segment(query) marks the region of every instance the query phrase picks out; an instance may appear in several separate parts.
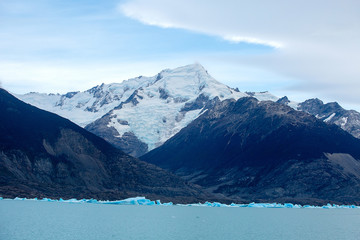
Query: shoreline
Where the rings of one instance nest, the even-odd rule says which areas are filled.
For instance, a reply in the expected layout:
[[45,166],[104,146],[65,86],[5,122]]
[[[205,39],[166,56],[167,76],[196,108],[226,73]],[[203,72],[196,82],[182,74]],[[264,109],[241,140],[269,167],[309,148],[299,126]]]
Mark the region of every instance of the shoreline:
[[360,209],[360,206],[352,205],[346,205],[328,204],[320,206],[312,205],[304,205],[288,203],[259,203],[237,204],[233,203],[229,204],[225,204],[217,202],[194,203],[190,204],[174,204],[171,202],[163,203],[159,200],[152,201],[143,197],[136,197],[119,200],[111,201],[107,200],[85,199],[76,199],[74,198],[65,200],[61,198],[59,199],[41,198],[43,199],[33,198],[21,198],[17,197],[13,199],[0,197],[0,200],[11,201],[9,200],[18,201],[27,201],[50,202],[71,203],[75,203],[82,204],[80,203],[100,204],[123,205],[128,205],[155,206],[171,206],[194,207],[209,207],[248,208],[284,208],[303,209],[307,208],[314,209]]

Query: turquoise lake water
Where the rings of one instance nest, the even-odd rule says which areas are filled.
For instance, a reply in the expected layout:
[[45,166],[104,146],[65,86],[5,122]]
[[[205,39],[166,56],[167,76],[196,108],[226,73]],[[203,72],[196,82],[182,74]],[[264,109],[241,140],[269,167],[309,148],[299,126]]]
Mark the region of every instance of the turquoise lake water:
[[339,239],[356,240],[360,239],[360,209],[290,209],[284,208],[280,209],[266,208],[232,208],[169,206],[129,206],[94,204],[28,201],[1,200],[0,205],[0,240],[20,240],[35,239],[39,240],[92,239],[102,240],[113,239],[122,240],[152,239],[156,240],[189,239],[219,239],[223,240],[256,239],[315,239],[320,240]]

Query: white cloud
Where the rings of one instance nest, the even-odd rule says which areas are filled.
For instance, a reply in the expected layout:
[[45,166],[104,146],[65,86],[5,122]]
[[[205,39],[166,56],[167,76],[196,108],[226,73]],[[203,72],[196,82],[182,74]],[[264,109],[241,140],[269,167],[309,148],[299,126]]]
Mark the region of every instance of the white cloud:
[[275,48],[279,48],[283,47],[283,44],[279,42],[266,41],[259,39],[249,37],[235,36],[228,36],[226,35],[222,38],[228,41],[237,43],[241,42],[245,42],[255,44],[267,45]]
[[233,58],[231,62],[239,64],[250,64],[256,67],[260,67],[278,74],[301,80],[291,87],[283,90],[296,92],[299,96],[300,92],[312,93],[330,100],[336,100],[351,104],[360,103],[360,69],[359,65],[360,61],[360,1],[354,0],[311,0],[300,1],[278,0],[269,1],[265,0],[226,0],[220,1],[188,0],[178,1],[156,0],[151,1],[141,0],[131,0],[119,5],[119,10],[127,16],[147,24],[170,28],[180,28],[220,37],[227,40],[235,42],[243,41],[253,43],[268,45],[279,48],[271,54]]

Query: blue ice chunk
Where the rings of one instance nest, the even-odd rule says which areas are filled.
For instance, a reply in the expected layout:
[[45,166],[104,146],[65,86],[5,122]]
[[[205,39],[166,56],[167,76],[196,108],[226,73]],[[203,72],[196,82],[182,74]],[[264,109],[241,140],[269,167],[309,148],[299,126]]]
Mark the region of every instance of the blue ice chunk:
[[[128,198],[123,200],[113,201],[102,201],[98,203],[107,204],[126,205],[153,205],[158,204],[154,202],[156,201],[152,201],[148,199],[147,199],[144,197],[138,197],[134,198]],[[159,202],[161,205],[160,201]]]
[[66,200],[65,201],[65,202],[70,203],[79,203],[80,201],[74,198]]
[[21,198],[17,197],[13,200],[19,200],[22,201],[27,199],[25,198]]
[[87,198],[86,203],[97,203],[99,202],[95,199],[88,199]]
[[212,205],[210,206],[215,207],[220,207],[220,204],[218,202],[214,202],[210,204]]
[[233,203],[232,204],[232,205],[223,204],[218,202],[204,202],[206,203],[201,204],[203,203],[193,204],[189,204],[186,206],[195,206],[210,207],[232,207],[239,206]]
[[284,203],[284,207],[287,208],[294,208],[294,205],[290,203]]
[[213,203],[208,202],[205,202],[204,205],[206,206],[210,206],[211,208],[212,204]]
[[163,206],[172,206],[174,204],[171,202],[167,202],[169,203],[162,203]]
[[121,201],[110,201],[106,200],[108,201],[98,201],[99,204],[108,204],[121,205]]
[[139,204],[138,200],[141,199],[143,199],[143,197],[139,197],[135,198],[128,198],[123,200],[117,201],[117,204],[122,205],[139,205]]
[[322,206],[322,208],[327,209],[333,208],[333,206],[332,205],[328,203],[327,205]]
[[248,204],[239,204],[238,207],[240,207],[245,208],[243,207],[248,207]]
[[213,202],[211,206],[214,207],[222,207],[222,204],[218,202]]
[[156,200],[156,204],[158,205],[162,205],[160,200]]
[[304,208],[311,208],[312,209],[316,207],[313,205],[304,205]]
[[53,200],[48,198],[43,198],[40,200],[38,201],[49,202],[53,202],[57,200]]
[[271,208],[284,208],[284,205],[279,203],[272,203],[271,206]]
[[247,206],[247,207],[254,208],[261,207],[261,205],[253,202],[251,204],[250,202]]
[[147,205],[150,201],[151,203],[151,201],[145,198],[139,198],[141,199],[137,199],[138,204],[141,205]]

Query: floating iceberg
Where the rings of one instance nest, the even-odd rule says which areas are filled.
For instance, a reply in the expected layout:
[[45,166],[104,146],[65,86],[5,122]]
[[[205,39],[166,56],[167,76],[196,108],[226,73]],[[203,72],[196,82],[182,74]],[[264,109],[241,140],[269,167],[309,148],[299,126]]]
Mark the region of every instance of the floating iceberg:
[[[111,201],[99,201],[98,203],[103,204],[107,204],[124,205],[154,205],[156,204],[155,201],[150,201],[152,200],[147,199],[144,197],[137,197],[133,198],[128,198],[123,200]],[[158,200],[160,204],[157,205],[159,205],[161,204],[160,201]]]
[[139,197],[129,198],[121,200],[112,201],[108,201],[92,199],[69,199],[65,200],[61,198],[59,200],[47,198],[39,199],[35,198],[31,199],[17,197],[13,199],[5,199],[0,196],[0,200],[31,201],[51,202],[72,203],[81,203],[102,204],[125,205],[142,205],[151,206],[155,205],[160,206],[173,206],[200,207],[231,207],[254,208],[306,208],[329,209],[335,209],[339,208],[356,209],[354,208],[360,209],[360,206],[350,205],[343,205],[329,204],[321,206],[307,205],[303,205],[288,203],[254,203],[254,202],[247,204],[237,204],[233,203],[229,204],[225,204],[217,202],[194,203],[192,204],[174,204],[171,202],[163,203],[159,200],[154,201],[147,199],[144,197]]

